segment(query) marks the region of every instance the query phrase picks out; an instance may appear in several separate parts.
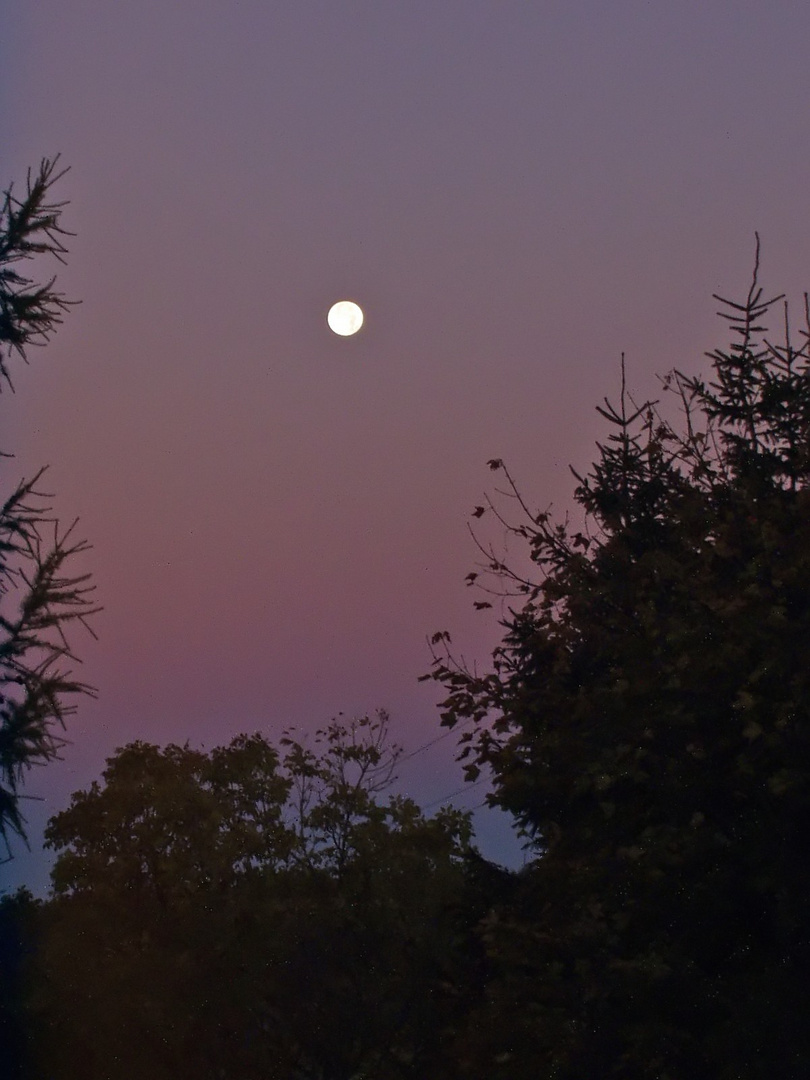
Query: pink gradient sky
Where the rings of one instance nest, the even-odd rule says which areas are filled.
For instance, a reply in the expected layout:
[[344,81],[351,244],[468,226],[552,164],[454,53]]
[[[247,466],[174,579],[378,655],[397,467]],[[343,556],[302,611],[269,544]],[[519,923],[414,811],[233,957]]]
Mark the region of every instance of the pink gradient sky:
[[[106,0],[10,0],[4,7],[0,61],[2,184],[23,180],[26,168],[59,151],[72,170],[59,186],[75,236],[61,286],[82,304],[0,401],[7,483],[47,462],[60,517],[79,516],[104,611],[94,623],[101,640],[77,640],[85,678],[99,687],[99,700],[82,702],[63,761],[29,780],[32,853],[4,868],[5,881],[42,887],[41,823],[98,774],[113,748],[135,738],[212,745],[244,730],[323,726],[334,714],[389,708],[398,738],[410,750],[438,734],[437,687],[416,680],[430,665],[425,635],[448,628],[467,656],[484,662],[499,633],[493,613],[476,613],[462,579],[477,559],[464,523],[493,479],[485,460],[503,456],[534,504],[565,510],[573,484],[567,465],[586,469],[603,429],[592,406],[616,391],[620,353],[626,351],[630,385],[639,398],[657,393],[656,372],[707,369],[702,352],[724,342],[711,293],[741,294],[751,277],[755,228],[762,234],[765,288],[799,299],[810,283],[810,91],[807,80],[810,8],[801,2],[588,0],[362,0],[158,0],[113,5]],[[427,803],[461,786],[450,738],[402,766],[402,788]],[[343,296],[362,303],[368,322],[357,338],[337,339],[325,326],[326,309]],[[497,814],[476,812],[485,854],[513,861],[516,850]],[[474,807],[485,791],[479,787],[454,801]]]

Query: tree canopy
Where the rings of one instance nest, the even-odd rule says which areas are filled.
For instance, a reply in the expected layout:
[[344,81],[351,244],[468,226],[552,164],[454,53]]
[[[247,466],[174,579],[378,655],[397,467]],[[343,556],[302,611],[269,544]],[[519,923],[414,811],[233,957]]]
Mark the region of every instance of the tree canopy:
[[470,775],[489,767],[495,780],[491,801],[515,815],[536,855],[519,897],[489,928],[487,941],[499,967],[488,1010],[477,1025],[478,1061],[468,1074],[510,1077],[726,1078],[806,1075],[810,1049],[804,1018],[810,1001],[810,873],[805,853],[810,807],[810,320],[794,345],[786,303],[780,343],[766,329],[781,297],[765,301],[756,272],[744,302],[720,300],[734,339],[729,349],[714,351],[711,382],[672,371],[662,384],[680,405],[680,421],[667,420],[658,402],[635,403],[623,383],[618,404],[597,407],[610,429],[590,473],[575,476],[581,528],[531,511],[502,460],[490,461],[525,516],[514,522],[495,499],[485,507],[523,541],[539,576],[514,571],[488,549],[487,570],[510,599],[490,671],[479,675],[455,660],[448,634],[435,635],[433,676],[446,687],[442,723],[476,722],[461,739]]
[[40,911],[30,1007],[42,1036],[39,1060],[49,1076],[80,1080],[117,1075],[155,1080],[188,1076],[303,1077],[343,1080],[362,1075],[405,1078],[441,1061],[443,1032],[461,1010],[456,982],[470,967],[461,945],[467,926],[457,910],[470,850],[470,818],[448,808],[427,819],[410,799],[385,794],[400,752],[388,737],[388,717],[383,713],[350,721],[335,720],[309,743],[288,732],[278,749],[260,735],[241,736],[209,753],[173,745],[129,744],[108,761],[102,782],[74,795],[70,806],[51,820],[46,841],[58,853],[53,872],[55,896]]

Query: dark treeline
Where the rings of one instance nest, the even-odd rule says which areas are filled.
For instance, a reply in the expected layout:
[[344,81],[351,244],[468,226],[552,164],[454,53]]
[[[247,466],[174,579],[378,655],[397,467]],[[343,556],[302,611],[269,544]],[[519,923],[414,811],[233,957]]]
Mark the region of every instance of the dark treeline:
[[[501,459],[488,463],[503,481],[500,494],[475,510],[476,519],[492,517],[524,546],[527,572],[481,541],[484,564],[467,579],[501,597],[502,640],[483,674],[457,661],[447,632],[434,634],[432,677],[443,687],[442,724],[458,728],[468,777],[492,776],[491,802],[512,814],[527,840],[527,864],[511,873],[485,861],[475,849],[468,815],[447,807],[432,817],[389,791],[400,750],[389,741],[387,714],[328,724],[310,744],[289,734],[276,745],[247,734],[207,754],[187,747],[129,744],[109,760],[104,776],[49,822],[46,842],[56,853],[50,897],[39,902],[23,891],[0,902],[0,1057],[5,1076],[28,1080],[151,1080],[189,1078],[321,1080],[780,1080],[810,1076],[810,860],[810,315],[793,343],[787,309],[763,298],[756,271],[749,295],[741,303],[722,301],[733,344],[713,354],[710,382],[673,371],[661,383],[676,420],[657,402],[634,402],[622,381],[618,402],[598,407],[609,428],[590,473],[575,476],[576,525],[531,510]],[[25,747],[4,720],[0,761],[15,761],[4,792],[12,810]],[[785,326],[777,345],[766,324],[777,313]],[[60,714],[40,715],[40,729]]]
[[45,842],[57,851],[51,899],[39,904],[20,894],[5,904],[5,920],[26,1012],[30,1075],[88,1080],[114,1076],[155,1080],[182,1077],[325,1077],[443,1075],[449,1036],[481,994],[485,958],[472,933],[498,889],[500,877],[471,850],[469,816],[447,808],[428,820],[410,799],[385,795],[399,751],[387,738],[388,717],[382,712],[375,717],[333,722],[310,745],[288,738],[278,751],[261,736],[241,737],[207,755],[185,747],[131,743],[110,759],[101,784],[74,795],[70,807],[50,821]]

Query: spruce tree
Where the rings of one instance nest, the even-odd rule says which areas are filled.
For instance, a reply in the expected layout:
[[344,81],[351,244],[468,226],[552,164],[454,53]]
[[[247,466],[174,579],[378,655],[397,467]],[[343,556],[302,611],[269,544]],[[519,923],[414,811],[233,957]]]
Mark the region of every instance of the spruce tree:
[[[487,570],[524,599],[508,609],[490,671],[480,675],[455,660],[447,633],[435,634],[433,677],[445,685],[444,724],[468,723],[462,742],[470,777],[489,767],[495,784],[492,802],[516,816],[534,856],[512,902],[495,911],[480,929],[497,969],[486,1008],[474,1018],[460,1054],[469,1076],[587,1080],[598,1077],[712,1080],[809,1075],[810,1042],[805,1021],[810,1003],[810,871],[806,853],[810,814],[810,323],[794,346],[786,304],[781,342],[775,345],[765,325],[781,298],[765,301],[757,278],[742,304],[720,299],[734,339],[729,349],[712,352],[713,378],[708,383],[673,370],[662,383],[680,402],[681,421],[666,420],[656,401],[635,405],[622,382],[619,404],[597,408],[611,429],[589,474],[578,476],[574,496],[585,522],[581,530],[530,511],[502,460],[490,462],[527,516],[509,527],[526,545],[539,574],[533,581],[490,554]],[[508,521],[493,499],[487,509]]]

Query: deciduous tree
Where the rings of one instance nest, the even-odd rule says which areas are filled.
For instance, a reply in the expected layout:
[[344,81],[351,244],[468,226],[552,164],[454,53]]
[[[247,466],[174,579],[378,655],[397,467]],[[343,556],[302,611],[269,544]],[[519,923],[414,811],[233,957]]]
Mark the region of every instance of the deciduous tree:
[[469,816],[447,808],[428,820],[410,799],[386,795],[400,751],[390,743],[386,713],[347,721],[338,718],[309,741],[287,732],[279,751],[259,735],[240,737],[208,754],[188,747],[129,744],[109,760],[102,782],[74,795],[70,806],[50,822],[46,841],[58,852],[53,872],[55,896],[42,907],[39,956],[32,972],[31,1008],[43,1034],[43,1065],[58,1080],[224,1076],[350,1080],[354,1076],[405,1077],[429,1069],[441,1058],[443,1030],[459,1011],[456,981],[465,966],[459,948],[462,923],[457,913],[471,838]]

